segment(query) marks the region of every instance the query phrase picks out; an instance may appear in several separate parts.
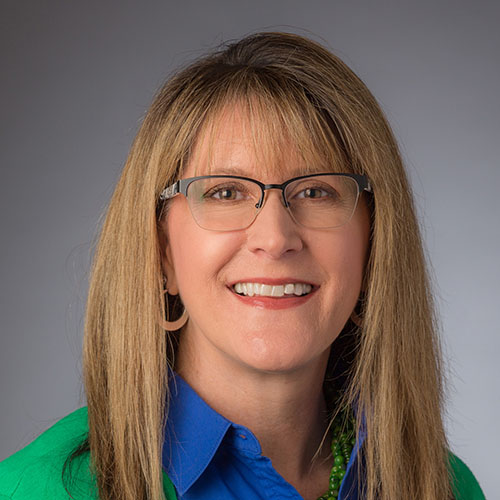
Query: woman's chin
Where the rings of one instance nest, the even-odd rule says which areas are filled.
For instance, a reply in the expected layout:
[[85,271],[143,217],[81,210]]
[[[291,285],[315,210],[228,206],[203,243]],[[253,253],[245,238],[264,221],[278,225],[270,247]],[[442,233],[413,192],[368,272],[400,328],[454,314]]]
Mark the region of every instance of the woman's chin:
[[295,344],[291,345],[271,343],[261,338],[254,338],[244,346],[240,344],[237,356],[241,365],[253,371],[265,373],[283,373],[296,371],[316,361],[319,361],[318,353],[314,352],[310,349],[304,349],[305,345],[299,345]]

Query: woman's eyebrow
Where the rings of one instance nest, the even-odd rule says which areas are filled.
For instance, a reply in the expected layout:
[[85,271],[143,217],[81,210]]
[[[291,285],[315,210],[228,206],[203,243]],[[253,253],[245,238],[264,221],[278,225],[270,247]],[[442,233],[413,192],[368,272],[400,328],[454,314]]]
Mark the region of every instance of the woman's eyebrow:
[[[232,175],[252,178],[256,178],[256,168],[252,164],[247,167],[243,167],[236,165],[228,165],[223,167],[219,166],[215,166],[209,169],[208,175]],[[313,174],[325,170],[324,168],[308,169],[298,167],[286,173],[286,180],[304,175]],[[286,169],[275,169],[275,171],[278,175],[282,175]],[[272,173],[272,168],[266,174]]]
[[245,177],[252,177],[255,171],[255,169],[250,166],[247,168],[243,168],[237,165],[228,165],[223,167],[217,166],[210,168],[207,175],[233,175]]

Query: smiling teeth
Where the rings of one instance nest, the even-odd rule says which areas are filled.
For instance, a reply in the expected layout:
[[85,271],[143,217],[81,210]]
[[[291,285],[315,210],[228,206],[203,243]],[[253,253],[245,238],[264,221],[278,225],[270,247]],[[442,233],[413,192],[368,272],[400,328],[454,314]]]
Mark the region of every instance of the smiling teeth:
[[236,293],[247,296],[252,296],[256,295],[260,296],[279,297],[283,297],[287,295],[294,295],[298,296],[305,295],[311,292],[313,286],[303,283],[293,283],[282,285],[270,285],[255,283],[236,283],[233,287]]

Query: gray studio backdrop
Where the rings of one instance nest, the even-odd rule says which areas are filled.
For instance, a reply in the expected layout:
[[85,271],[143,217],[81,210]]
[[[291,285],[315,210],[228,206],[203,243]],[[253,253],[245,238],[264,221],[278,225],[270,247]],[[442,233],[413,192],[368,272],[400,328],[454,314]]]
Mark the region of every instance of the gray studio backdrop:
[[499,189],[500,185],[500,75],[499,2],[490,1],[308,1],[193,1],[171,2],[3,0],[0,7],[1,100],[0,195],[1,252],[0,313],[2,318],[0,352],[0,460],[8,456],[66,414],[85,403],[81,388],[81,337],[90,253],[100,217],[119,174],[140,120],[162,80],[175,68],[223,41],[261,29],[280,29],[309,35],[330,47],[357,72],[380,101],[398,137],[413,185],[432,270],[441,318],[448,373],[447,427],[452,448],[473,468],[489,499],[499,498],[498,467],[500,404],[498,359],[500,343]]

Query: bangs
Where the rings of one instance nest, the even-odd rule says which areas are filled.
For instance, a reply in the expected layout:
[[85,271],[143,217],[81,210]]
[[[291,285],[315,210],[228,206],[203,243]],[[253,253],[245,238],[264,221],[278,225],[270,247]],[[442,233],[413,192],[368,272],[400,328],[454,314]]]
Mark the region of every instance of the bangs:
[[248,68],[243,68],[230,75],[217,86],[219,91],[213,94],[210,105],[190,153],[196,153],[196,146],[205,141],[208,153],[203,162],[199,162],[190,154],[184,166],[192,160],[195,175],[206,175],[220,173],[216,158],[217,145],[220,140],[229,141],[240,141],[244,138],[252,149],[255,166],[261,174],[278,176],[284,179],[297,176],[320,172],[352,172],[353,168],[345,153],[345,149],[333,121],[325,111],[320,111],[307,95],[304,89],[272,74],[261,74]]

